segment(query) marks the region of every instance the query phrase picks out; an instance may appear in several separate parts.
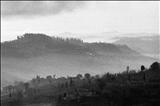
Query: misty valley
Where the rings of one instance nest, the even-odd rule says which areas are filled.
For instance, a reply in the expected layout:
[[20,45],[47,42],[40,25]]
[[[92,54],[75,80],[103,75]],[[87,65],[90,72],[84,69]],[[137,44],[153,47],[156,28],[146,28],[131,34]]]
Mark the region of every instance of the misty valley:
[[160,106],[160,32],[159,27],[160,1],[147,1],[116,1],[78,0],[69,1],[49,0],[33,0],[29,1],[25,0],[1,0],[1,54],[1,105],[4,106]]
[[135,51],[135,48],[131,48],[126,44],[122,44],[117,42],[113,43],[97,42],[89,43],[77,38],[64,38],[52,36],[52,37],[44,34],[36,33],[27,33],[21,36],[17,36],[17,39],[10,41],[6,41],[1,43],[1,72],[2,76],[1,85],[1,105],[4,106],[149,106],[153,105],[160,104],[160,64],[158,59],[144,55],[140,52]]

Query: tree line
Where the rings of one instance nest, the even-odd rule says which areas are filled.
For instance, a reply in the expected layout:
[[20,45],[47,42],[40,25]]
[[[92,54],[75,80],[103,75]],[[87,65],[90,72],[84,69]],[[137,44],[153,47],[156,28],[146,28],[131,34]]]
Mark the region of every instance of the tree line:
[[22,105],[36,103],[51,103],[55,102],[57,105],[64,106],[75,106],[88,105],[97,106],[95,105],[102,106],[108,105],[111,106],[123,106],[134,105],[138,106],[155,105],[159,103],[160,97],[160,89],[159,91],[160,85],[160,63],[154,62],[148,70],[143,64],[140,68],[140,71],[130,70],[128,66],[125,71],[121,73],[117,73],[113,74],[111,73],[107,73],[103,75],[97,75],[93,76],[88,73],[84,74],[85,75],[79,74],[74,77],[65,77],[55,78],[55,75],[50,75],[45,78],[38,76],[30,81],[26,82],[21,82],[13,86],[9,86],[5,87],[2,91],[2,104],[5,106],[13,106],[17,106],[20,104]]

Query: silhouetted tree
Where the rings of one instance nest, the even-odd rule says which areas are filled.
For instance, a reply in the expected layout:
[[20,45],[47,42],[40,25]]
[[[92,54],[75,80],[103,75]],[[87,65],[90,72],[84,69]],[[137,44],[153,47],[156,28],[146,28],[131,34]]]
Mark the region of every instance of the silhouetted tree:
[[88,73],[87,73],[84,75],[86,79],[90,79],[91,75]]
[[55,79],[56,75],[53,75],[53,79]]
[[50,84],[52,81],[52,76],[50,75],[45,78],[49,81]]
[[128,65],[126,69],[127,73],[129,72],[129,67]]
[[150,69],[155,70],[159,70],[160,72],[160,63],[156,62],[154,62],[150,67]]
[[36,79],[38,82],[39,84],[40,82],[40,76],[37,75]]
[[141,71],[144,71],[145,70],[145,66],[143,64],[141,67]]
[[76,77],[79,79],[81,79],[83,76],[80,74],[79,73]]
[[17,39],[20,39],[20,36],[17,36]]

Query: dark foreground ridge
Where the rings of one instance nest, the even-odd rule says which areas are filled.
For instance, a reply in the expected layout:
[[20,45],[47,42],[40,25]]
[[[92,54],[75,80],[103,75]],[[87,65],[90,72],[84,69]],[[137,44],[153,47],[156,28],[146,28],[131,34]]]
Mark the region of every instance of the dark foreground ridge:
[[75,77],[67,77],[55,78],[55,75],[51,76],[47,76],[46,78],[42,78],[38,76],[30,81],[25,83],[21,82],[16,84],[12,87],[11,85],[4,88],[1,92],[1,105],[4,106],[158,106],[160,103],[160,63],[154,62],[148,70],[142,65],[140,71],[129,70],[129,66],[125,72],[114,74],[107,73],[101,76],[97,75],[92,77],[88,72],[83,77],[80,73]]

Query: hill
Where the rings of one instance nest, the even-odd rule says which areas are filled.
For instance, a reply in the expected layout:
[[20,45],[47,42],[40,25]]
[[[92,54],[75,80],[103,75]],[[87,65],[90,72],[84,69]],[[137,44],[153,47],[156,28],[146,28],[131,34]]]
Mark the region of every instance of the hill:
[[[138,55],[138,53],[137,53],[126,46],[117,45],[106,43],[86,43],[79,39],[71,38],[67,38],[65,39],[57,37],[50,37],[44,34],[37,34],[27,33],[22,36],[18,36],[17,39],[17,40],[10,41],[1,43],[2,52],[1,52],[3,57],[29,57],[43,55],[43,54],[45,55],[51,53],[62,53],[64,54],[68,52],[68,53],[72,54],[76,53],[87,54],[95,54],[99,52],[113,53],[113,54],[126,55],[126,54],[131,55]],[[98,53],[97,55],[99,55]]]
[[27,33],[22,36],[18,36],[16,40],[1,43],[1,58],[2,80],[2,86],[12,83],[16,81],[23,81],[28,80],[33,77],[37,75],[43,76],[47,76],[49,74],[56,74],[56,76],[60,76],[75,75],[79,73],[84,73],[88,72],[94,75],[97,74],[102,74],[108,72],[113,72],[111,73],[119,72],[125,70],[126,66],[130,66],[130,68],[137,69],[140,65],[144,64],[145,66],[149,66],[155,59],[144,56],[131,49],[125,45],[119,45],[101,42],[97,43],[91,43],[83,42],[82,40],[73,38],[67,38],[65,39],[57,37],[51,37],[44,34],[39,34]]
[[126,45],[132,49],[135,50],[140,53],[147,56],[158,58],[160,58],[159,55],[160,57],[160,45],[159,40],[160,42],[160,37],[159,35],[151,34],[153,35],[148,36],[150,35],[146,36],[147,35],[141,36],[140,35],[137,37],[122,37],[116,38],[117,40],[113,43],[118,44],[122,44]]

